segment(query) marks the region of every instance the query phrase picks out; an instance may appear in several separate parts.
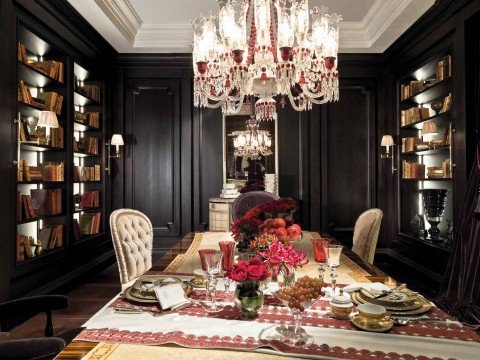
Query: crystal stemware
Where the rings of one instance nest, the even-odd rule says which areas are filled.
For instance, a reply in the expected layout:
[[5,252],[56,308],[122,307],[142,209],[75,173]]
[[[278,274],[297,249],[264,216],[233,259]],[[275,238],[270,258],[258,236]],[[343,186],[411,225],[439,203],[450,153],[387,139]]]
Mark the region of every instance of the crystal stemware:
[[343,251],[343,246],[339,245],[331,245],[331,243],[328,247],[327,263],[330,269],[330,274],[332,286],[332,291],[331,298],[335,297],[336,291],[336,287],[337,279],[336,281],[337,276],[336,269],[340,264],[340,260],[342,249]]
[[[222,269],[225,273],[233,267],[234,254],[235,242],[231,241],[223,241],[218,243],[220,250],[223,254],[222,261]],[[228,277],[224,275],[224,281],[225,293],[229,294],[230,287],[232,280]]]
[[315,261],[318,265],[319,279],[323,281],[324,279],[325,268],[325,264],[327,260],[327,250],[330,243],[330,239],[316,238],[312,238],[311,243],[312,241],[312,245],[314,252],[314,257]]
[[210,303],[206,309],[207,311],[212,312],[216,312],[221,310],[222,308],[218,303],[216,299],[216,286],[218,281],[217,277],[220,273],[221,261],[223,256],[222,252],[218,251],[214,251],[205,254],[205,260],[207,276],[207,285],[206,283],[207,290],[207,294],[209,298]]

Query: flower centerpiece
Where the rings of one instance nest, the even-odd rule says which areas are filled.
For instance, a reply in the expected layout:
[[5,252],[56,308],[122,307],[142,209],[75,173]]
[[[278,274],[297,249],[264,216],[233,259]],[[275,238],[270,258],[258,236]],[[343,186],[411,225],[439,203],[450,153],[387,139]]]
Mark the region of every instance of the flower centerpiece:
[[254,240],[250,242],[249,247],[252,250],[256,252],[259,251],[263,251],[265,250],[272,244],[279,241],[276,235],[273,234],[263,233],[259,236],[254,238]]
[[296,202],[292,199],[287,197],[276,200],[254,207],[245,213],[243,217],[239,219],[232,225],[231,229],[234,238],[237,243],[237,248],[241,250],[249,249],[251,242],[263,234],[276,235],[279,240],[287,243],[300,239],[301,235],[301,227],[293,222],[293,214],[297,208]]
[[269,268],[270,268],[275,275],[283,274],[283,282],[282,286],[288,285],[295,281],[295,269],[303,266],[308,263],[307,253],[304,250],[296,251],[294,245],[286,245],[279,242],[274,242],[266,250],[257,252],[257,254],[260,258],[265,260],[264,264]]
[[235,306],[240,309],[242,318],[246,319],[256,317],[258,314],[258,309],[260,309],[263,304],[263,293],[260,287],[260,282],[265,280],[270,276],[270,272],[260,259],[256,258],[249,259],[251,260],[238,262],[234,267],[227,272],[226,276],[237,283],[235,293]]

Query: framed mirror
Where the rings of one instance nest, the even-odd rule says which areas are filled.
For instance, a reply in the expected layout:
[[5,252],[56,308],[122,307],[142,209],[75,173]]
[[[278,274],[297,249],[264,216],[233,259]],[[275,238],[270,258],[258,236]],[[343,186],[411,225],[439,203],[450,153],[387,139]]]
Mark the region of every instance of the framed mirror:
[[242,109],[239,114],[223,116],[223,183],[235,183],[239,189],[249,180],[258,179],[265,181],[266,191],[272,192],[278,195],[278,133],[277,120],[257,122],[251,115],[250,109],[246,110]]

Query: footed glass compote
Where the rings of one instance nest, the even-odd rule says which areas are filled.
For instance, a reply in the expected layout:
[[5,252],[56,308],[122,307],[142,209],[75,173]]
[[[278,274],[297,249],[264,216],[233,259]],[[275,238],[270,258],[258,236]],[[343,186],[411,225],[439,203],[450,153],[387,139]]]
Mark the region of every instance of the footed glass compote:
[[276,292],[276,297],[286,306],[288,306],[292,313],[294,320],[294,327],[284,325],[276,327],[276,331],[280,336],[280,340],[286,343],[292,343],[296,346],[303,346],[307,345],[313,339],[301,326],[302,313],[315,302],[317,298],[321,296],[321,290],[324,283],[319,279],[305,276],[297,280],[294,284],[293,284],[283,288]]

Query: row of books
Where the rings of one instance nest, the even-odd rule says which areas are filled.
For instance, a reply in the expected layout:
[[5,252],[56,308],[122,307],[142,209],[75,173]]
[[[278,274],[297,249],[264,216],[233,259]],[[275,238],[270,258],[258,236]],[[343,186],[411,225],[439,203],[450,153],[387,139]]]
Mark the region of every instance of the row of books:
[[98,191],[85,191],[81,196],[80,203],[79,205],[81,209],[92,208],[99,207],[100,205],[100,192]]
[[63,247],[64,241],[64,225],[58,224],[60,225],[56,225],[46,226],[41,229],[38,236],[38,241],[41,243],[44,250],[48,249],[52,249],[56,248]]
[[86,153],[96,155],[100,154],[99,153],[99,138],[91,137],[86,137],[79,140],[74,139],[73,144],[73,151],[76,152]]
[[443,161],[441,167],[428,167],[427,172],[428,178],[438,178],[436,179],[443,178],[448,178],[446,179],[452,178],[452,175],[450,163],[450,159],[447,159]]
[[402,138],[402,147],[401,149],[402,153],[406,153],[416,151],[424,150],[428,150],[429,148],[429,144],[425,142],[423,142],[420,138],[412,137],[408,137],[406,138]]
[[17,220],[20,221],[34,219],[43,216],[62,214],[62,189],[30,189],[30,195],[23,195],[19,190],[17,193]]
[[26,49],[24,44],[20,42],[18,44],[18,60],[25,64],[50,77],[62,83],[64,82],[64,66],[62,62],[58,61],[51,60],[43,61],[36,61],[27,57]]
[[98,85],[88,84],[82,84],[82,86],[75,76],[74,81],[75,86],[74,89],[75,91],[97,102],[101,102],[101,87]]
[[100,128],[100,113],[98,112],[83,113],[81,112],[75,111],[74,120],[79,123],[91,126],[91,127]]
[[410,83],[406,85],[404,84],[401,85],[400,93],[401,99],[402,100],[406,99],[420,92],[425,89],[428,85],[423,81],[410,81]]
[[61,114],[63,102],[63,96],[58,94],[55,92],[39,92],[36,98],[32,96],[29,88],[23,80],[19,80],[18,93],[18,100],[42,110],[54,111],[57,115]]
[[95,165],[93,166],[85,167],[79,166],[75,166],[74,169],[74,180],[75,182],[84,181],[101,181],[101,169],[100,165]]
[[424,107],[413,107],[411,108],[406,110],[402,110],[401,113],[401,125],[402,127],[428,118],[430,117],[430,113],[428,108]]
[[60,181],[64,181],[64,162],[45,162],[38,166],[29,166],[27,160],[21,160],[18,171],[18,181],[47,181],[51,182]]
[[84,236],[92,235],[94,234],[98,234],[100,230],[101,213],[97,212],[98,213],[84,213],[79,215],[79,220],[75,219],[74,218],[73,227],[75,240],[80,240]]
[[436,71],[436,76],[437,82],[441,81],[451,76],[452,74],[451,59],[451,55],[447,55],[443,57],[437,62]]
[[425,177],[425,171],[426,169],[425,164],[423,164],[416,162],[411,162],[404,160],[402,163],[402,178],[405,179],[424,179]]
[[34,240],[33,237],[29,237],[26,235],[17,233],[17,262],[19,262],[23,261],[27,258],[31,258],[35,256],[34,251],[33,253],[31,243],[35,241]]

